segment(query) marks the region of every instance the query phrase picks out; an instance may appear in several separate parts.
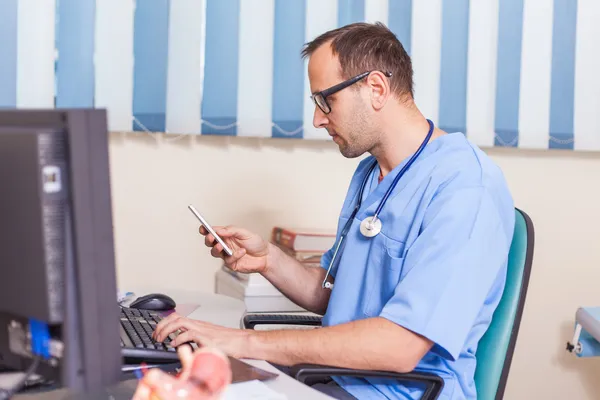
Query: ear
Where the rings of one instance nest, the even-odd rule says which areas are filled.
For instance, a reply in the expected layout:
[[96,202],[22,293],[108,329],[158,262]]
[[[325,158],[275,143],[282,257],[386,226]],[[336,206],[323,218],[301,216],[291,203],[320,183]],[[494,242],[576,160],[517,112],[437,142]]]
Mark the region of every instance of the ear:
[[387,102],[389,98],[391,91],[389,79],[382,72],[378,71],[374,71],[368,76],[367,80],[367,84],[370,89],[372,106],[373,106],[375,110],[380,110]]

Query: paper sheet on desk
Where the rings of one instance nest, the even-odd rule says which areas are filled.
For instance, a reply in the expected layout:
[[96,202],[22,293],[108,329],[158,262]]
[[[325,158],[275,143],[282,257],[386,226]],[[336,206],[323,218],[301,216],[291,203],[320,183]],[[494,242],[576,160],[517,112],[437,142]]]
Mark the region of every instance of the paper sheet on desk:
[[285,395],[277,392],[270,388],[263,382],[256,380],[251,380],[253,381],[242,382],[229,385],[223,395],[221,400],[237,400],[241,399],[248,400],[284,400],[288,398]]

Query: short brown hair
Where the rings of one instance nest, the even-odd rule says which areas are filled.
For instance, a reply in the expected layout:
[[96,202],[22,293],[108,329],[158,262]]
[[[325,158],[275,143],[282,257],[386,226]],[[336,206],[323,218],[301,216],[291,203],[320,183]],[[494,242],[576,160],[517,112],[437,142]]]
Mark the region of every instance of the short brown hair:
[[339,60],[343,79],[348,79],[366,71],[377,70],[391,73],[390,83],[392,92],[402,99],[408,95],[413,99],[413,73],[411,60],[400,41],[384,24],[378,22],[373,24],[360,22],[351,24],[323,33],[312,41],[305,44],[301,54],[303,58],[308,57],[322,45],[330,41],[332,50]]

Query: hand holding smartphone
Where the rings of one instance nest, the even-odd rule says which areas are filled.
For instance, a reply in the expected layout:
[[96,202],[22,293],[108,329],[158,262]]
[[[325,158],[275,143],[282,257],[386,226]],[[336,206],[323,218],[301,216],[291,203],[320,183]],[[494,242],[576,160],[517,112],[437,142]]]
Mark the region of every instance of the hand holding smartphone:
[[187,205],[190,210],[207,230],[209,232],[214,236],[217,241],[223,248],[223,250],[227,255],[232,256],[233,252],[226,244],[222,239],[214,230],[210,225],[195,208],[193,205]]

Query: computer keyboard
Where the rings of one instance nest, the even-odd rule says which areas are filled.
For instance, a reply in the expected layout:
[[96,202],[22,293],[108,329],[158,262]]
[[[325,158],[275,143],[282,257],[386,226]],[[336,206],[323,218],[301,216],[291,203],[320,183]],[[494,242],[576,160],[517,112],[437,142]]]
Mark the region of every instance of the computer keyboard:
[[138,363],[142,362],[151,363],[159,363],[163,362],[168,363],[179,360],[176,350],[170,343],[177,335],[173,333],[161,343],[152,339],[152,334],[156,326],[162,318],[157,312],[145,310],[141,310],[124,307],[120,307],[120,324],[121,354],[127,363]]

